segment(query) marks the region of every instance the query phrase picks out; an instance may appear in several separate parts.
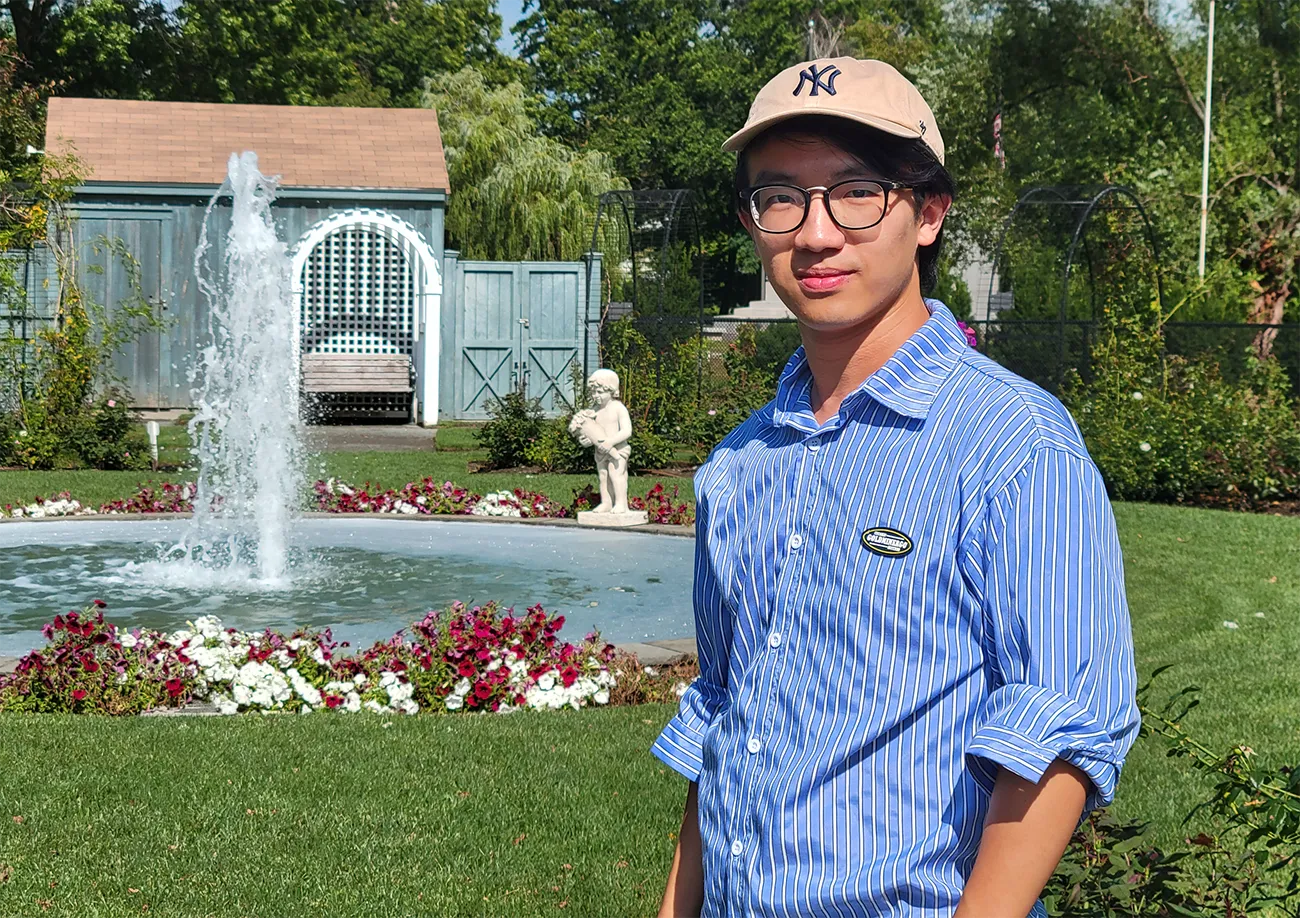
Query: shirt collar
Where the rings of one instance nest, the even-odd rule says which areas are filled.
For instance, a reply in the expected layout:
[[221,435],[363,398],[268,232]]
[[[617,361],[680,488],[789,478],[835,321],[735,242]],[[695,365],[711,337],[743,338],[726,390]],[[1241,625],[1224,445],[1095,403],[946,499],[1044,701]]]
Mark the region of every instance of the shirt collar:
[[[840,426],[846,409],[865,395],[903,416],[925,420],[941,385],[951,374],[968,345],[967,339],[950,311],[939,301],[928,298],[925,302],[931,316],[884,364],[843,400],[840,413],[823,425],[828,429]],[[811,405],[812,375],[802,346],[790,358],[780,378],[771,421],[776,426],[791,426],[809,433],[821,429],[813,416]]]

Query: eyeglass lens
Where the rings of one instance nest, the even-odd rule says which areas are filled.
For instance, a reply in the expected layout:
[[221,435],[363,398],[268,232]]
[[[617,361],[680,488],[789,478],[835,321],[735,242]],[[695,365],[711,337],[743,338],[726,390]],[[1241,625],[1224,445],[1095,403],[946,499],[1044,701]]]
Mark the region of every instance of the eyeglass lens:
[[[830,192],[830,213],[835,222],[844,229],[864,229],[875,225],[883,218],[886,196],[884,186],[872,181],[853,181],[835,185]],[[766,232],[778,233],[793,231],[804,219],[810,204],[810,193],[797,186],[773,185],[756,189],[751,198],[753,214],[760,229]]]

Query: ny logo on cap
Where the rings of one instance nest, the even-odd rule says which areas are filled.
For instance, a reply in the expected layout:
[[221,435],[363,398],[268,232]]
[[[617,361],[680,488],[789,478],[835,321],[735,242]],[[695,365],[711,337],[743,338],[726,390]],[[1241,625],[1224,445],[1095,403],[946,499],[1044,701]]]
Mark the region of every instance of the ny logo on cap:
[[800,72],[800,80],[793,93],[794,96],[799,96],[806,82],[811,84],[810,96],[818,96],[819,90],[823,89],[830,95],[835,95],[834,80],[841,74],[841,70],[831,63],[819,69],[816,64],[810,64],[808,68]]

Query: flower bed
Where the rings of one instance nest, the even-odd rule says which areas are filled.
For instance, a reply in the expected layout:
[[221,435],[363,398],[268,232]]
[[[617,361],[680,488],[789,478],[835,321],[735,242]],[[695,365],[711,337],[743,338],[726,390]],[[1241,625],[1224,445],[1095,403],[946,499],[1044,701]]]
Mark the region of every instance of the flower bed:
[[[399,489],[379,489],[368,483],[358,487],[330,478],[313,484],[314,510],[333,513],[372,513],[406,515],[470,515],[521,518],[572,518],[599,502],[590,487],[575,493],[573,502],[566,506],[545,495],[519,488],[480,495],[447,482],[439,484],[430,478],[408,483]],[[191,483],[165,483],[156,488],[143,487],[130,498],[106,503],[97,509],[82,505],[67,491],[48,499],[37,496],[31,504],[17,507],[4,505],[0,517],[37,519],[49,517],[134,513],[191,513],[197,486]],[[690,525],[695,521],[692,506],[679,500],[676,485],[670,494],[660,482],[655,484],[645,498],[629,498],[630,509],[646,511],[651,524]]]
[[98,600],[90,608],[59,615],[42,630],[49,644],[22,657],[14,673],[0,677],[0,712],[51,712],[126,715],[203,700],[212,703],[222,715],[252,711],[401,713],[474,711],[503,713],[523,708],[552,709],[656,700],[679,696],[691,674],[690,665],[673,667],[661,674],[618,652],[592,632],[575,645],[558,639],[565,617],[549,615],[538,605],[518,617],[491,604],[470,608],[458,602],[444,612],[432,611],[409,629],[356,654],[341,653],[330,632],[239,632],[208,615],[179,631],[122,630],[104,619],[104,603]]

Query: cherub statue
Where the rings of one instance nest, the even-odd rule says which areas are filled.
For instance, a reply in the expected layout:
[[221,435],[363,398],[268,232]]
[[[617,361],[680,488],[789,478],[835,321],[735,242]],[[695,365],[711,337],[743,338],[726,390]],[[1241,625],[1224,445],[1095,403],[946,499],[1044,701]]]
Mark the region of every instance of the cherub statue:
[[583,446],[594,447],[602,502],[591,512],[598,513],[626,514],[630,512],[627,500],[628,478],[628,461],[631,450],[629,442],[632,431],[630,416],[626,408],[618,399],[620,384],[617,374],[610,369],[598,369],[592,373],[587,382],[588,391],[595,408],[576,412],[569,425],[569,430]]

